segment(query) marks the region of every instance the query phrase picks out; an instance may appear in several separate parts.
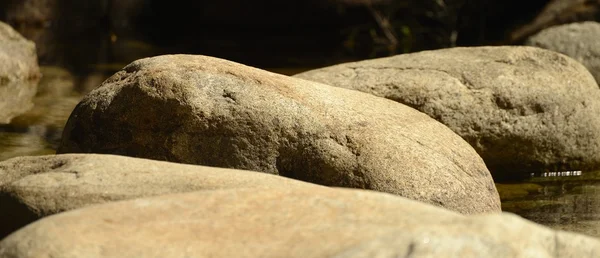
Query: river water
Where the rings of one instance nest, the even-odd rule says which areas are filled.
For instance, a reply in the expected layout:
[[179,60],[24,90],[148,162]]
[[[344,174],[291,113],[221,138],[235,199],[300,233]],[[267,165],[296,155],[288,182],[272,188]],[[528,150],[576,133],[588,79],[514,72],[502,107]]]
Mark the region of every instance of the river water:
[[[502,198],[502,207],[504,211],[515,213],[532,221],[558,229],[577,232],[593,236],[600,237],[600,171],[585,171],[562,176],[557,175],[532,177],[521,182],[503,183],[496,184]],[[121,65],[100,65],[97,72],[82,76],[75,76],[63,69],[56,67],[42,67],[43,77],[38,87],[38,93],[34,101],[34,108],[22,115],[13,119],[12,124],[4,125],[0,124],[0,161],[19,156],[53,154],[59,143],[63,127],[73,109],[84,95],[121,67]],[[284,74],[292,74],[302,71],[297,69],[269,69]]]

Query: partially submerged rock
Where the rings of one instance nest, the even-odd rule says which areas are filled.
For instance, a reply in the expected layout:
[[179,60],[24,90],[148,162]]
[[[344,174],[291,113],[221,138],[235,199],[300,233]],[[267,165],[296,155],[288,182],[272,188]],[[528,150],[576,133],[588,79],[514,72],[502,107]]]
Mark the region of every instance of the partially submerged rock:
[[112,257],[369,257],[597,257],[600,253],[600,241],[580,235],[547,229],[512,215],[501,214],[470,217],[389,194],[351,189],[334,189],[314,187],[286,188],[270,188],[213,190],[132,200],[93,206],[63,213],[42,219],[12,234],[0,242],[0,256],[20,258],[47,257],[87,257],[91,258]]
[[202,56],[182,55],[170,55],[138,60],[127,66],[85,97],[73,112],[65,128],[59,153],[100,153],[115,154],[185,163],[242,169],[271,173],[324,185],[371,189],[391,193],[426,202],[464,213],[500,211],[499,197],[487,168],[475,151],[463,140],[443,125],[423,114],[403,105],[367,94],[338,88],[272,73],[220,59]]
[[14,158],[0,163],[0,201],[2,208],[0,215],[0,239],[9,233],[41,217],[100,203],[151,196],[205,190],[236,188],[262,188],[283,187],[288,188],[308,186],[319,188],[319,186],[263,173],[208,167],[188,165],[127,157],[111,155],[83,154],[56,155]]
[[8,25],[4,23],[0,22],[0,123],[8,123],[12,118],[21,113],[26,111],[32,107],[32,99],[36,92],[36,86],[39,79],[40,75],[34,43],[24,38]]
[[570,170],[581,170],[598,167],[600,163],[600,117],[600,89],[588,71],[573,59],[554,52],[531,47],[477,47],[473,48],[458,48],[429,51],[338,65],[306,72],[294,76],[335,86],[369,93],[409,105],[425,113],[446,125],[470,143],[479,153],[494,176],[498,179],[527,176],[532,172]]

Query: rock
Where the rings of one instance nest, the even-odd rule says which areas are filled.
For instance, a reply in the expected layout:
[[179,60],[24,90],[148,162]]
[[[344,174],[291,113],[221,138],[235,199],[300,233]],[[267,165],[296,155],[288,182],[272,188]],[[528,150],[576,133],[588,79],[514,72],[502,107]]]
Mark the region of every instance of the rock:
[[491,177],[482,160],[470,146],[446,127],[423,114],[403,105],[367,94],[338,88],[272,73],[220,59],[202,56],[182,55],[170,55],[138,60],[127,66],[85,97],[72,113],[66,126],[58,153],[97,153],[114,154],[184,163],[258,171],[280,175],[323,185],[370,189],[391,193],[434,204],[464,213],[500,211],[499,198]]
[[9,127],[12,131],[38,135],[45,139],[52,145],[51,148],[55,150],[58,147],[63,129],[71,112],[83,97],[83,95],[78,93],[74,86],[75,82],[74,76],[64,69],[57,67],[40,67],[43,77],[37,87],[37,92],[33,100],[34,106],[26,112],[12,119]]
[[10,26],[4,23],[0,22],[0,73],[0,83],[3,83],[15,81],[36,81],[40,78],[40,74],[35,51],[35,44],[32,42],[24,38]]
[[585,68],[574,60],[558,53],[531,47],[478,47],[436,50],[343,64],[302,73],[294,76],[331,85],[365,92],[390,99],[414,107],[446,125],[472,145],[482,157],[496,180],[528,176],[532,172],[566,170],[581,170],[598,167],[600,163],[600,118],[596,116],[600,111],[600,91],[593,78]]
[[470,217],[389,194],[353,189],[304,188],[278,188],[233,189],[204,191],[124,201],[88,207],[51,216],[31,224],[12,234],[0,242],[0,256],[20,258],[39,257],[218,257],[597,257],[600,253],[600,240],[575,234],[552,230],[539,226],[513,215],[481,215]]
[[600,38],[600,23],[589,21],[591,22],[576,23],[552,27],[541,31],[527,40],[525,44],[559,52],[573,58],[583,64],[591,73],[595,77],[596,82],[600,83],[600,41],[597,39]]
[[311,184],[263,173],[197,166],[110,155],[84,154],[67,154],[43,156],[14,158],[0,163],[0,204],[12,204],[12,208],[3,210],[0,214],[0,238],[38,218],[94,204],[134,198],[195,191],[234,188],[264,188],[283,187],[288,188],[305,186],[320,187]]
[[32,99],[36,92],[36,85],[40,77],[40,74],[35,51],[35,45],[24,38],[8,25],[0,22],[0,123],[9,123],[13,117],[31,108],[32,106]]
[[451,222],[447,225],[435,225],[419,232],[421,234],[399,230],[387,235],[363,242],[335,256],[336,258],[347,257],[357,258],[362,257],[594,257],[599,254],[600,248],[598,239],[587,237],[577,234],[552,230],[532,223],[515,215],[506,213],[501,215],[495,215],[475,216],[467,219],[467,221]]

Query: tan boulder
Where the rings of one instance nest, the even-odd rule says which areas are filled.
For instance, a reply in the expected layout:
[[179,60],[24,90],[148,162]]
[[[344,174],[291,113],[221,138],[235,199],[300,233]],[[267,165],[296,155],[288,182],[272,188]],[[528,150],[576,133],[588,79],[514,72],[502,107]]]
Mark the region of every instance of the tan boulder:
[[185,163],[250,170],[276,174],[323,185],[370,189],[392,193],[444,207],[464,213],[500,212],[499,198],[489,172],[476,152],[462,139],[440,123],[411,108],[382,98],[272,73],[217,58],[188,55],[167,55],[135,61],[114,75],[85,97],[72,113],[66,126],[58,153],[98,153],[115,154]]
[[203,190],[226,189],[230,188],[281,187],[289,188],[304,186],[320,187],[314,185],[282,177],[256,172],[189,165],[119,156],[90,154],[67,154],[14,158],[0,163],[0,201],[2,208],[0,215],[0,238],[40,217],[99,203],[143,197]]
[[546,171],[594,169],[600,165],[600,121],[600,89],[586,68],[571,58],[555,52],[532,47],[503,46],[442,49],[338,65],[306,72],[294,76],[335,86],[373,94],[405,104],[421,111],[443,123],[471,144],[482,157],[496,179],[530,176],[528,174]]
[[597,257],[600,253],[600,240],[575,234],[550,230],[512,215],[481,215],[469,217],[443,209],[389,194],[353,189],[335,189],[307,187],[289,189],[279,188],[232,189],[205,191],[132,200],[93,206],[47,217],[12,234],[0,242],[0,257],[26,258],[41,257],[86,257],[91,258],[112,257],[351,257],[585,257]]
[[32,107],[32,99],[36,92],[36,88],[40,75],[34,43],[24,38],[10,26],[4,23],[0,22],[0,123],[9,123],[14,116],[26,111]]

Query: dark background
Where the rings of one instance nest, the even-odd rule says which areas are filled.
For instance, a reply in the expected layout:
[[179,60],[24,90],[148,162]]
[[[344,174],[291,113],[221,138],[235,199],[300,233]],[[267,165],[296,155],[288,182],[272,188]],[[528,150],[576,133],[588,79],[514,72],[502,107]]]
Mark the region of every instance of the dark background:
[[36,42],[40,65],[60,65],[78,74],[100,69],[115,70],[136,59],[147,56],[170,53],[200,54],[219,57],[261,68],[313,68],[337,63],[418,51],[458,46],[497,45],[519,44],[528,36],[546,27],[569,22],[598,19],[600,0],[368,0],[191,0],[0,0],[0,20],[8,23],[28,38]]

